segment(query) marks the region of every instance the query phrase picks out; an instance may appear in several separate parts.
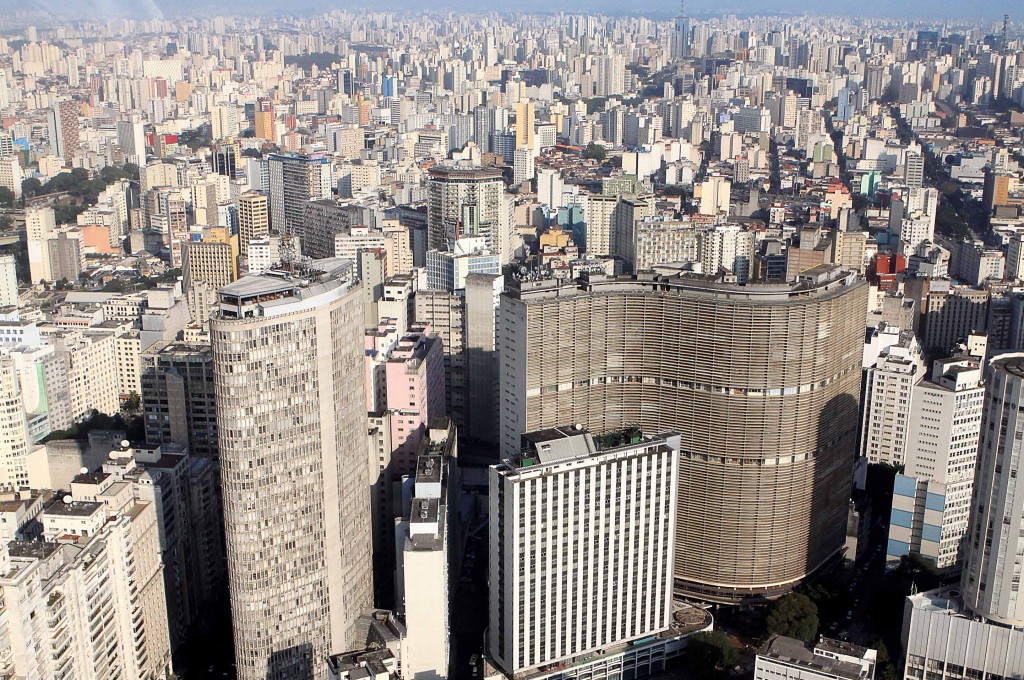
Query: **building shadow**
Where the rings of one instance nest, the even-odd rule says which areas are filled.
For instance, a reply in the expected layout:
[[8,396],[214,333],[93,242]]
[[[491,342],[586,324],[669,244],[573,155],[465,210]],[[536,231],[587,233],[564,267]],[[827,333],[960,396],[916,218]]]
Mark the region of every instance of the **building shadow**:
[[[314,673],[313,649],[311,644],[305,643],[273,652],[269,658],[267,665],[266,680],[311,680],[322,676],[323,673]],[[326,663],[322,659],[320,663]]]

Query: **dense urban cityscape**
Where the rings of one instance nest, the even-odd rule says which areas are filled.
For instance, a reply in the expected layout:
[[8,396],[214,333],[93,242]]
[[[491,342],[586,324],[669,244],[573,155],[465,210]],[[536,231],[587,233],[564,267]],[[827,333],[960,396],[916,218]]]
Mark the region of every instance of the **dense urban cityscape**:
[[824,5],[775,14],[730,10],[597,14],[528,7],[346,9],[254,1],[252,6],[30,0],[0,17],[0,679],[434,680],[1009,680],[1024,677],[1024,484],[1024,196],[1024,23],[1017,7],[984,2],[942,19],[833,16]]

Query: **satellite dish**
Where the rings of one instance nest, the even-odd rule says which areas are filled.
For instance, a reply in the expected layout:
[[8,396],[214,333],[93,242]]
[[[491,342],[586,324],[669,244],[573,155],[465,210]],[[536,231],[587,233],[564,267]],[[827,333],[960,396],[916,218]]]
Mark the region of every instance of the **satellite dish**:
[[63,499],[64,504],[69,505],[73,503],[73,497],[70,495],[66,495]]
[[129,440],[125,439],[120,441],[120,445],[122,449],[127,449],[131,446]]
[[88,474],[89,470],[87,467],[81,467],[80,470],[80,474],[84,474],[82,475]]

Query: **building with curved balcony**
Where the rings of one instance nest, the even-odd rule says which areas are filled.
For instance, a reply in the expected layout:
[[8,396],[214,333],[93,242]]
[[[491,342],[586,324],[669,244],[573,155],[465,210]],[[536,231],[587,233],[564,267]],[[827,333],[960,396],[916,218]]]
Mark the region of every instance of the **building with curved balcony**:
[[511,282],[501,300],[499,328],[502,457],[515,454],[522,434],[571,422],[598,433],[633,425],[650,432],[670,430],[681,432],[675,574],[676,593],[707,600],[729,602],[782,595],[841,552],[844,545],[852,465],[855,457],[864,319],[868,287],[853,274],[821,265],[802,274],[796,284],[738,286],[703,277],[643,275],[631,277],[586,276],[576,281],[528,278]]

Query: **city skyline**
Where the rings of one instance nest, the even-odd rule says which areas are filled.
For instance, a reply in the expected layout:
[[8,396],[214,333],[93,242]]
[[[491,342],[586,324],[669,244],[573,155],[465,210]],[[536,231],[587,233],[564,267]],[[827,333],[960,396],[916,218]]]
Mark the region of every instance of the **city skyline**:
[[169,680],[1003,680],[1024,676],[1024,512],[1018,485],[1024,466],[1024,25],[1004,2],[785,5],[777,0],[665,3],[636,8],[609,3],[396,5],[381,12],[334,2],[7,1],[0,30],[0,679]]
[[[838,0],[824,0],[805,10],[782,0],[727,0],[720,2],[690,0],[686,4],[687,15],[704,19],[727,16],[834,16],[851,18],[920,20],[934,23],[1000,20],[1005,13],[1012,13],[1013,4],[1002,0],[987,0],[973,3],[968,13],[963,8],[963,4],[947,0],[930,1],[914,0],[892,3],[870,0],[854,5]],[[46,16],[68,18],[102,18],[171,19],[194,15],[210,17],[232,7],[231,2],[219,4],[216,9],[196,0],[171,3],[164,0],[143,0],[139,3],[122,0],[84,0],[71,8],[57,0],[30,0],[27,8]],[[647,16],[653,19],[666,19],[678,13],[678,4],[667,0],[647,5],[639,12],[616,3],[600,1],[564,0],[556,4],[527,1],[517,5],[516,13],[590,13],[595,11],[614,16]],[[344,0],[330,0],[326,3],[303,0],[291,3],[287,12],[268,0],[238,3],[238,8],[253,14],[272,16],[293,14],[297,12],[312,14],[337,9],[360,10],[365,6]],[[457,0],[450,0],[446,3],[431,5],[429,12],[466,11],[477,12],[508,11],[504,5],[489,6]],[[410,1],[391,4],[389,11],[419,12],[423,7]],[[1,0],[0,9],[26,11],[26,5],[15,5],[12,0]]]

